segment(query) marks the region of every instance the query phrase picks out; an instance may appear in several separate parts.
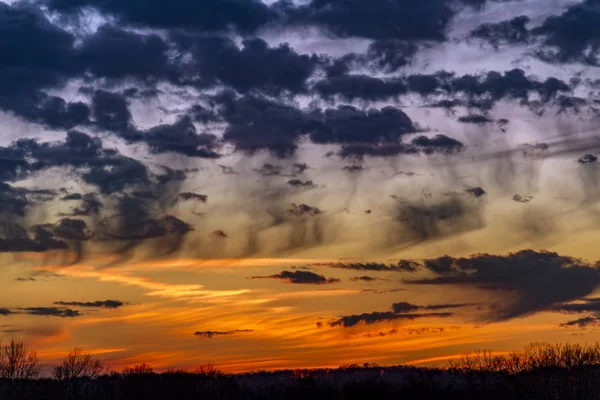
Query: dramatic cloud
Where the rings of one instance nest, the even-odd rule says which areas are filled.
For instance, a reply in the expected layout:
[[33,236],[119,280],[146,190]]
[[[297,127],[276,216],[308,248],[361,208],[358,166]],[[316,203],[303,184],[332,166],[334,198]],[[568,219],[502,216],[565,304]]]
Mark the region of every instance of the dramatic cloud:
[[340,279],[331,278],[327,278],[322,275],[307,271],[283,271],[279,274],[267,276],[256,276],[251,279],[278,279],[287,281],[291,283],[298,284],[329,284],[336,283],[340,282]]
[[45,3],[53,10],[76,14],[86,7],[94,7],[103,12],[117,16],[122,22],[158,28],[183,28],[202,31],[224,31],[232,27],[244,33],[251,33],[267,22],[270,18],[271,13],[266,5],[258,0],[227,1],[211,0],[199,3],[191,0],[177,0],[174,4],[167,5],[158,0],[153,0],[153,3],[134,0],[125,4],[117,0],[46,0]]
[[423,267],[435,275],[430,278],[407,280],[408,284],[441,286],[450,285],[478,288],[498,293],[502,298],[488,318],[492,320],[506,320],[531,314],[549,309],[558,304],[580,299],[592,293],[600,284],[600,272],[596,266],[571,257],[561,256],[557,253],[544,251],[525,250],[504,256],[485,254],[481,254],[466,258],[455,258],[447,256],[423,261]]
[[594,65],[598,63],[598,52],[600,45],[600,35],[597,30],[598,22],[600,22],[600,9],[596,0],[584,0],[583,2],[573,5],[561,15],[548,17],[542,25],[533,29],[532,34],[544,36],[545,46],[540,49],[540,54],[544,60],[561,63],[574,61],[578,61]]
[[499,23],[488,23],[480,25],[470,33],[472,37],[486,41],[496,48],[497,48],[502,44],[509,44],[526,43],[529,39],[529,32],[526,25],[530,22],[530,18],[526,16],[519,16],[510,20],[498,22]]
[[287,15],[288,23],[302,25],[312,25],[320,27],[340,37],[363,37],[375,39],[430,40],[437,41],[444,40],[446,36],[446,29],[457,7],[467,4],[480,5],[485,1],[439,0],[423,3],[413,0],[395,0],[391,1],[379,0],[367,3],[359,2],[346,2],[339,0],[312,0],[295,8],[292,2],[282,2],[278,5]]

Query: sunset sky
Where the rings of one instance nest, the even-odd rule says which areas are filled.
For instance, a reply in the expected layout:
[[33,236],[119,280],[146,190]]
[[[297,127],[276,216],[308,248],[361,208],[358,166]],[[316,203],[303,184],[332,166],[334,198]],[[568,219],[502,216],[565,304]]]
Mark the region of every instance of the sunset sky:
[[76,346],[99,357],[114,370],[144,362],[158,370],[191,369],[209,363],[226,372],[339,366],[354,363],[445,365],[450,358],[479,348],[505,353],[535,341],[592,343],[600,330],[600,162],[600,0],[50,0],[0,1],[0,307],[0,338],[22,337],[48,365],[56,363]]

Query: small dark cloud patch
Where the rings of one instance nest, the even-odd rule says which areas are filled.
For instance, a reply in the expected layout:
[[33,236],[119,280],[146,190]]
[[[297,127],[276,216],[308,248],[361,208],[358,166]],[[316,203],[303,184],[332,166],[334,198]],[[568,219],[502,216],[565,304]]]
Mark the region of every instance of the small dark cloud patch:
[[304,204],[292,204],[292,207],[288,210],[288,214],[297,217],[311,216],[315,216],[319,215],[323,213],[323,211],[316,207],[311,206]]
[[188,178],[187,177],[189,172],[196,172],[196,170],[187,170],[173,169],[162,165],[162,173],[156,175],[155,178],[158,183],[162,185],[165,185],[172,182],[181,182]]
[[311,168],[308,164],[304,163],[294,163],[293,166],[293,173],[296,174],[302,174],[307,170]]
[[339,283],[341,279],[331,278],[326,278],[325,276],[321,275],[308,271],[283,271],[279,274],[267,276],[256,276],[251,279],[277,279],[287,281],[294,284],[314,284],[318,285],[323,284],[328,284]]
[[74,194],[65,196],[60,200],[67,201],[80,200],[79,206],[72,208],[71,212],[61,214],[61,216],[74,217],[80,217],[98,215],[102,211],[103,205],[101,201],[97,197],[96,193],[89,193],[84,195],[78,194]]
[[79,311],[67,308],[49,307],[31,307],[27,308],[23,308],[19,309],[23,312],[30,315],[41,316],[48,316],[64,318],[69,318],[78,317],[82,315]]
[[471,115],[462,116],[458,118],[458,121],[462,123],[468,124],[472,124],[481,125],[493,122],[493,120],[488,117],[484,115],[474,114],[469,114]]
[[361,324],[371,325],[376,323],[388,321],[397,321],[401,320],[408,321],[425,318],[443,318],[452,316],[452,313],[417,313],[413,314],[407,313],[397,313],[389,311],[391,312],[379,312],[365,313],[358,315],[345,316],[339,319],[330,321],[329,324],[332,327],[342,327],[346,328],[355,326]]
[[420,266],[420,264],[414,261],[406,260],[402,260],[397,264],[369,263],[317,263],[312,265],[317,266],[323,266],[333,268],[360,271],[391,272],[415,272]]
[[530,22],[530,18],[526,16],[519,16],[509,20],[503,21],[496,23],[489,23],[481,24],[470,33],[471,37],[483,40],[491,44],[494,48],[498,48],[500,45],[507,44],[527,43],[530,35],[526,25]]
[[225,175],[233,175],[237,174],[237,173],[233,167],[223,165],[219,165],[220,170],[221,168],[221,173]]
[[366,276],[353,277],[349,279],[352,281],[373,282],[376,281],[385,281],[386,279],[379,278],[368,276],[364,275]]
[[121,301],[117,300],[103,300],[105,301],[83,302],[71,302],[59,301],[53,302],[54,305],[63,306],[73,307],[94,308],[101,308],[114,309],[119,308],[125,305],[125,303]]
[[475,187],[471,188],[465,189],[465,192],[470,195],[476,198],[479,198],[486,195],[486,191],[483,188],[479,187]]
[[204,339],[212,339],[223,336],[229,336],[243,333],[247,333],[254,332],[254,330],[248,329],[243,329],[243,330],[221,331],[198,331],[194,333],[194,335]]
[[213,237],[219,239],[227,239],[230,237],[222,230],[216,230],[211,233],[211,237]]
[[28,282],[37,281],[35,280],[37,279],[29,277],[31,278],[16,277],[18,278],[15,278],[15,281],[20,282]]
[[282,166],[265,163],[260,169],[254,170],[261,175],[266,177],[275,176],[282,176],[284,175],[284,171]]
[[464,146],[460,141],[441,134],[431,138],[424,136],[418,136],[412,140],[412,144],[420,149],[424,153],[429,155],[437,153],[450,155],[451,154],[455,154],[463,150]]
[[598,161],[598,157],[594,155],[590,154],[587,154],[578,159],[578,163],[582,165],[592,164],[596,164]]
[[208,197],[207,195],[200,194],[189,192],[185,192],[177,195],[177,199],[179,200],[188,201],[193,200],[198,201],[203,203],[207,203]]
[[13,313],[10,309],[4,308],[0,308],[0,316],[7,316],[13,314]]
[[583,329],[590,327],[593,327],[600,326],[600,318],[594,317],[583,317],[575,320],[569,321],[560,325],[560,326],[564,328],[577,327]]
[[299,179],[293,179],[289,181],[288,180],[287,184],[293,187],[298,188],[312,189],[316,187],[316,185],[311,180],[303,181]]
[[521,203],[528,203],[533,200],[533,198],[532,196],[516,194],[513,197],[513,201]]
[[364,167],[361,165],[347,165],[342,168],[343,171],[350,173],[358,173],[363,171]]

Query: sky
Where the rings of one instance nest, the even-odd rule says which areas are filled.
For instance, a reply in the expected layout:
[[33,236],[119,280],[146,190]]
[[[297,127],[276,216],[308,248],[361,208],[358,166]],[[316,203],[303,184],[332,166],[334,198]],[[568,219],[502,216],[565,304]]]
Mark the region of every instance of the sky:
[[161,371],[210,364],[225,372],[326,367],[367,363],[441,366],[464,353],[485,348],[500,353],[519,349],[532,341],[593,343],[600,327],[600,248],[600,163],[600,0],[555,0],[202,0],[0,0],[0,338],[23,338],[49,367],[76,346],[99,357],[114,370],[144,362]]

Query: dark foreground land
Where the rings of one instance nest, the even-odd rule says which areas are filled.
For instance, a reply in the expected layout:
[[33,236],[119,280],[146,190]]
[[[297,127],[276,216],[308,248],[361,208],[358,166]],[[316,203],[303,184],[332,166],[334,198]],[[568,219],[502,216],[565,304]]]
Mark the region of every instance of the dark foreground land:
[[208,369],[194,373],[175,371],[158,374],[145,367],[90,378],[21,380],[17,379],[4,379],[0,381],[0,399],[149,399],[216,399],[223,400],[254,399],[317,400],[354,399],[393,400],[406,399],[461,399],[554,399],[558,400],[581,399],[600,399],[600,347],[558,346],[532,346],[524,351],[501,357],[483,353],[465,357],[448,369],[431,369],[407,367],[345,367],[327,370],[264,372],[247,374],[227,375]]

